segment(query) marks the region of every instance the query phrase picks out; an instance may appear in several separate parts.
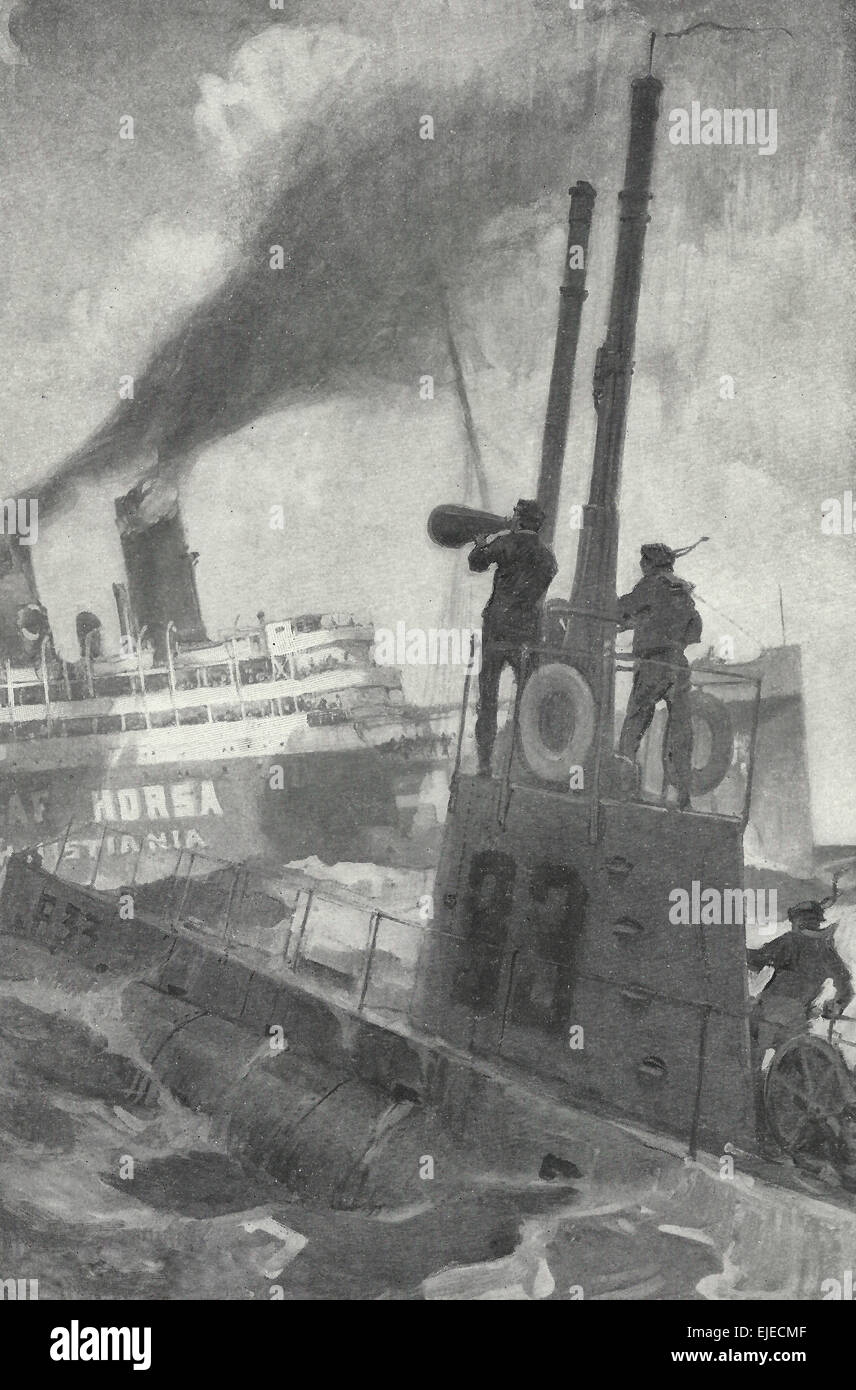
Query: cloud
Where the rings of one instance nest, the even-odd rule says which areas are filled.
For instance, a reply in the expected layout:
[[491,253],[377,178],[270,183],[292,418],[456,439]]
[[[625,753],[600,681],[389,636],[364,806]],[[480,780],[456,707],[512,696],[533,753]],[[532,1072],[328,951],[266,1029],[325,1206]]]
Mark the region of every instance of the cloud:
[[10,18],[16,7],[16,0],[3,0],[0,4],[0,60],[9,67],[27,63],[27,57],[16,44],[10,31]]

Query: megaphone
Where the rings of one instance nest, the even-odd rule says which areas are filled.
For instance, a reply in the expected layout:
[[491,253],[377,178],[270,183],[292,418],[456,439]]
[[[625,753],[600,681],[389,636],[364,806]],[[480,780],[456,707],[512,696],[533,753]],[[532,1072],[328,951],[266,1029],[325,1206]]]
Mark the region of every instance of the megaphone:
[[456,504],[435,506],[428,519],[427,528],[429,536],[434,543],[445,547],[458,548],[473,541],[480,534],[486,535],[509,529],[510,519],[506,517]]

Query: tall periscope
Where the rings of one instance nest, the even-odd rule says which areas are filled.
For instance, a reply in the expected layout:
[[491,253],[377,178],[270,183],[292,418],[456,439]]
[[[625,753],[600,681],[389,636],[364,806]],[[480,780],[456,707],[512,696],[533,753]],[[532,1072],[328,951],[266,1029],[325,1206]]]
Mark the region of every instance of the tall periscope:
[[[578,662],[605,711],[613,704],[612,665],[602,659],[604,628],[600,618],[613,610],[616,588],[621,470],[628,412],[645,237],[649,216],[650,190],[662,82],[650,75],[632,82],[631,125],[623,189],[619,195],[620,219],[607,336],[597,355],[593,386],[597,428],[588,504],[584,510],[584,528],[581,533],[571,597],[571,615],[566,634],[566,646],[579,652]],[[606,716],[602,722],[605,735],[611,740],[612,720]]]

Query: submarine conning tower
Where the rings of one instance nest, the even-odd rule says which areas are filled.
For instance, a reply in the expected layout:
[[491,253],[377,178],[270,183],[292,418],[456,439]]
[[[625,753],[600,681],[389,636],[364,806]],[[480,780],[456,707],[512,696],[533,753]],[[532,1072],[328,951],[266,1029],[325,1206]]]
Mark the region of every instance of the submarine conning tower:
[[[744,905],[742,839],[748,815],[760,683],[724,668],[691,667],[695,745],[691,809],[677,809],[667,732],[656,754],[663,771],[659,787],[622,778],[615,738],[634,674],[633,658],[616,651],[615,603],[621,469],[662,83],[650,74],[632,83],[631,124],[607,334],[595,367],[596,444],[571,601],[563,605],[549,642],[524,652],[512,707],[496,742],[490,776],[474,776],[473,735],[476,671],[467,673],[455,770],[435,886],[434,915],[424,934],[412,1017],[419,1026],[457,1047],[507,1063],[540,1079],[574,1103],[681,1138],[694,1156],[699,1146],[754,1148],[757,1138],[744,923],[708,917],[678,926],[672,909],[676,891],[694,903],[702,889]],[[574,305],[562,304],[546,426],[538,495],[548,513],[547,535],[555,528],[573,365],[567,328],[575,345],[584,291],[577,281]],[[727,683],[745,703],[753,742],[727,804],[710,798],[735,762],[724,703],[714,697],[717,682]],[[576,211],[591,214],[595,190],[576,185]]]
[[155,476],[145,478],[114,503],[128,582],[128,605],[136,636],[145,629],[156,650],[165,653],[168,627],[183,645],[193,645],[207,641],[195,579],[196,554],[188,548],[180,507],[178,491],[174,485]]

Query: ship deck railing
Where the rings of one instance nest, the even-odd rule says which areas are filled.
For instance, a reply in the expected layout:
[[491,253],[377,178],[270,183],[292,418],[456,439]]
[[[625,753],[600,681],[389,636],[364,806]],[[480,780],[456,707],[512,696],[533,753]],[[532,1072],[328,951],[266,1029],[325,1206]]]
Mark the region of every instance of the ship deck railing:
[[148,729],[299,715],[312,727],[353,721],[357,714],[340,698],[343,693],[377,690],[384,705],[401,702],[400,672],[356,659],[329,662],[309,671],[279,663],[274,653],[242,659],[234,643],[220,662],[192,663],[193,650],[175,655],[168,639],[166,663],[155,665],[152,652],[139,642],[134,655],[109,664],[95,661],[87,653],[81,664],[50,661],[46,636],[33,672],[7,664],[0,680],[0,741],[49,737],[134,732]]

